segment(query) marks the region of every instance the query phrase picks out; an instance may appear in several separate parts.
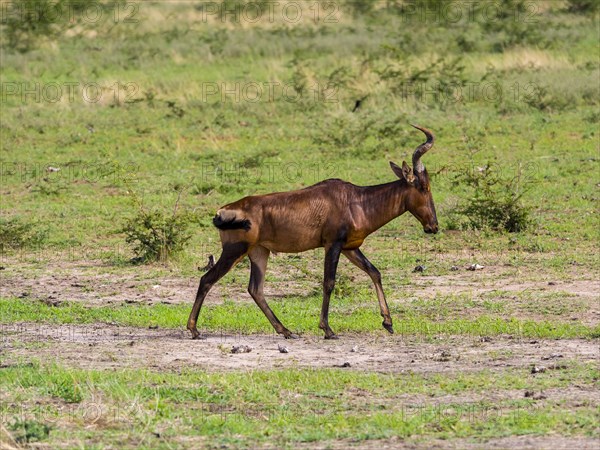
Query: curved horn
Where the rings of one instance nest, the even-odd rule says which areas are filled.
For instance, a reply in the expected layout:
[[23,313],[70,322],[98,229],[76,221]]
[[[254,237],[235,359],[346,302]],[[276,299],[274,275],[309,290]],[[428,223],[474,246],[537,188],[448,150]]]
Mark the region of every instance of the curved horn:
[[433,133],[429,130],[425,128],[421,127],[417,125],[412,124],[410,125],[423,132],[427,137],[427,141],[417,147],[414,152],[412,157],[413,169],[416,172],[423,172],[424,166],[420,160],[423,155],[433,146],[434,142],[434,137]]

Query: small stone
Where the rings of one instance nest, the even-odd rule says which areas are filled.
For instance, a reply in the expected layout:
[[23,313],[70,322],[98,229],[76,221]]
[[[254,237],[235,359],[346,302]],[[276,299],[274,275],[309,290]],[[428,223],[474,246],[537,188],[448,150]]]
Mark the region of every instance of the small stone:
[[289,353],[289,351],[287,347],[280,344],[278,344],[278,349],[280,353]]
[[344,362],[343,364],[339,365],[334,365],[334,367],[345,368],[351,367],[351,364],[348,362]]
[[476,264],[471,264],[467,269],[467,270],[472,271],[480,270],[484,268],[485,266],[480,265],[475,263]]
[[542,366],[536,366],[534,365],[531,369],[531,373],[534,374],[538,373],[542,373],[546,371],[546,368]]
[[459,267],[454,265],[452,266],[451,266],[450,270],[453,271],[458,271],[459,269]]
[[542,393],[535,393],[535,392],[531,390],[527,390],[524,395],[527,398],[531,398],[534,400],[542,400],[548,398]]
[[548,360],[552,359],[563,358],[563,355],[558,353],[551,353],[553,354],[546,356],[544,356],[540,359],[544,360]]
[[417,265],[413,270],[413,272],[424,272],[426,269],[426,267],[422,265]]
[[159,328],[159,326],[157,325],[151,325],[147,328],[152,329],[154,330]]
[[451,354],[449,351],[445,350],[444,349],[441,353],[434,355],[434,356],[433,360],[439,362],[446,362],[451,360]]
[[231,353],[235,354],[242,353],[248,353],[252,351],[252,349],[250,346],[246,345],[234,345],[231,349]]
[[353,346],[351,350],[350,351],[350,352],[354,352],[354,353],[358,352],[358,345],[354,345],[356,346]]

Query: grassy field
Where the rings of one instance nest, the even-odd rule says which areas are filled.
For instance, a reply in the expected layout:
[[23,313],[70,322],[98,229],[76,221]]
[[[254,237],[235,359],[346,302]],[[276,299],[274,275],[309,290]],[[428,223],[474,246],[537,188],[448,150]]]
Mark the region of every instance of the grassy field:
[[[598,348],[600,329],[598,241],[600,77],[598,10],[594,2],[505,0],[494,2],[381,1],[227,2],[143,2],[93,3],[86,7],[70,2],[0,2],[2,12],[0,154],[0,403],[2,448],[444,448],[594,448],[599,439]],[[341,178],[362,186],[394,181],[388,161],[406,161],[423,138],[409,123],[421,124],[436,133],[435,147],[422,159],[430,173],[441,233],[427,236],[410,213],[398,218],[367,239],[362,250],[380,270],[397,334],[390,336],[382,328],[375,294],[368,277],[342,259],[331,305],[330,324],[342,339],[335,343],[323,342],[319,324],[323,250],[272,256],[264,288],[267,300],[283,324],[301,335],[299,342],[280,339],[246,292],[250,265],[244,260],[209,293],[197,324],[208,340],[191,342],[184,328],[206,258],[220,253],[218,234],[210,222],[218,207],[247,195],[303,188],[327,178]],[[143,218],[165,222],[182,244],[180,251],[154,261],[144,257],[126,230],[148,231]],[[252,352],[232,355],[231,346],[249,342]],[[506,216],[516,220],[518,232],[511,232]]]

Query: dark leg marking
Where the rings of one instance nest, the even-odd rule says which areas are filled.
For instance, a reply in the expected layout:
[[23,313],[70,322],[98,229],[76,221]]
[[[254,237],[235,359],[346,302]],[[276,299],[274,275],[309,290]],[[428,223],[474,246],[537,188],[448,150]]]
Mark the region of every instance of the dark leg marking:
[[204,299],[214,284],[230,271],[232,267],[244,257],[248,249],[248,244],[244,242],[229,244],[224,244],[221,256],[217,262],[206,274],[202,276],[200,282],[193,307],[188,320],[187,329],[191,331],[193,339],[197,339],[202,338],[197,329],[197,322]]
[[329,248],[326,249],[324,273],[323,292],[323,300],[319,328],[325,331],[325,339],[337,339],[337,337],[328,324],[329,305],[331,294],[335,286],[335,277],[342,246],[342,242],[334,242]]

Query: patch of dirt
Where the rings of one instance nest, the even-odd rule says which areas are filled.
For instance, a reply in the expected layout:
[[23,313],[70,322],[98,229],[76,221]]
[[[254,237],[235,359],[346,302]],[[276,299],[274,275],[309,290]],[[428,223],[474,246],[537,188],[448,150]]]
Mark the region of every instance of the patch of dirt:
[[308,444],[298,444],[294,448],[303,449],[325,450],[327,449],[336,450],[348,449],[375,450],[420,450],[455,449],[468,450],[499,449],[538,450],[542,449],[563,450],[598,450],[600,443],[598,439],[582,437],[544,436],[512,436],[501,438],[495,438],[487,440],[459,439],[443,440],[439,439],[425,440],[404,439],[397,437],[381,440],[371,440],[358,442],[347,440],[312,442]]
[[[15,297],[54,302],[75,301],[91,306],[127,303],[153,304],[157,303],[176,304],[186,303],[193,304],[200,278],[204,272],[198,271],[195,276],[181,277],[159,273],[157,269],[146,266],[136,266],[118,270],[113,267],[107,267],[99,261],[86,261],[76,262],[58,261],[41,268],[33,269],[30,264],[9,261],[3,263],[4,269],[0,271],[0,297]],[[213,287],[206,298],[206,303],[222,304],[225,296],[230,296],[237,300],[254,302],[246,290],[250,272],[237,268],[241,277],[236,277],[236,283],[226,286],[220,283]],[[283,283],[266,283],[265,294],[268,299],[292,295],[306,295],[308,290],[299,283],[291,280]]]
[[183,278],[149,273],[150,269],[129,268],[118,270],[106,267],[99,261],[74,262],[58,261],[57,263],[41,268],[32,268],[30,264],[11,262],[5,262],[5,269],[0,272],[0,295],[6,297],[30,298],[35,300],[68,301],[75,301],[94,306],[125,302],[134,303],[149,303],[193,301],[201,274],[196,278]]
[[[302,367],[318,368],[337,367],[350,370],[396,373],[411,372],[422,373],[478,371],[484,369],[530,368],[533,364],[545,366],[564,361],[598,361],[600,350],[597,340],[524,340],[496,337],[487,342],[462,336],[446,337],[435,342],[424,342],[412,336],[373,334],[342,334],[339,340],[329,341],[317,336],[308,336],[295,340],[286,340],[278,335],[251,335],[209,334],[206,340],[191,340],[187,331],[179,330],[131,328],[99,324],[86,326],[72,325],[40,325],[23,323],[2,326],[1,352],[6,365],[19,358],[58,359],[62,364],[89,369],[146,368],[157,370],[178,370],[184,367],[197,367],[210,372]],[[249,345],[252,350],[248,353],[231,354],[230,350],[233,345]],[[559,360],[541,360],[551,354],[563,355]],[[290,353],[279,353],[278,344],[286,345]]]
[[492,271],[484,275],[477,273],[440,276],[423,277],[415,281],[415,287],[417,292],[433,297],[439,294],[450,294],[473,293],[482,294],[495,291],[520,292],[527,290],[535,292],[554,293],[560,293],[564,292],[577,297],[587,297],[598,300],[600,289],[600,280],[576,280],[568,282],[542,281],[519,282],[514,279],[505,279],[499,280]]
[[563,321],[577,321],[588,326],[596,326],[600,320],[600,280],[542,281],[523,281],[516,278],[502,278],[492,267],[489,274],[473,272],[442,276],[429,276],[417,277],[407,295],[411,298],[422,300],[434,299],[445,296],[462,296],[472,301],[468,308],[460,302],[449,301],[445,306],[455,310],[449,317],[477,317],[492,312],[484,308],[485,301],[495,304],[501,309],[493,312],[505,318],[517,317],[540,321],[557,319]]

